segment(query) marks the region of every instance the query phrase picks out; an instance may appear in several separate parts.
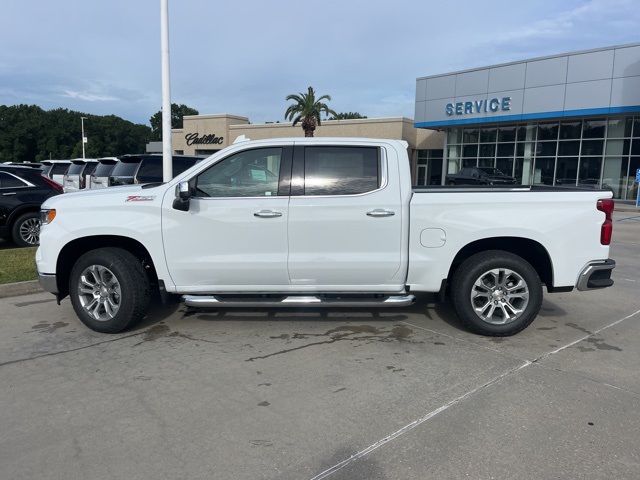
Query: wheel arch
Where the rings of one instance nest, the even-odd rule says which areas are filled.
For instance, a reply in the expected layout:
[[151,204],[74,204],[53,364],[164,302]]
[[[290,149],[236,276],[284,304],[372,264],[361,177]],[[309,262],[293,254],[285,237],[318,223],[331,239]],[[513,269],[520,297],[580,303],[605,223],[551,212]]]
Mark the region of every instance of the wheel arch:
[[56,263],[56,279],[58,290],[58,299],[62,299],[68,295],[68,287],[70,274],[74,264],[80,256],[92,250],[109,247],[114,248],[120,248],[129,252],[139,259],[153,286],[158,285],[158,278],[154,262],[147,248],[140,242],[130,237],[115,235],[93,235],[75,239],[64,245],[59,254]]
[[18,218],[26,213],[40,213],[40,204],[22,204],[14,209],[8,216],[6,225],[7,225],[9,229],[13,228],[14,223]]
[[553,264],[550,256],[546,248],[540,243],[532,239],[523,237],[502,236],[496,237],[484,238],[471,242],[460,249],[452,261],[447,278],[451,279],[455,272],[462,262],[474,254],[489,250],[500,250],[508,252],[521,257],[531,264],[538,274],[542,282],[547,288],[548,291],[553,291]]

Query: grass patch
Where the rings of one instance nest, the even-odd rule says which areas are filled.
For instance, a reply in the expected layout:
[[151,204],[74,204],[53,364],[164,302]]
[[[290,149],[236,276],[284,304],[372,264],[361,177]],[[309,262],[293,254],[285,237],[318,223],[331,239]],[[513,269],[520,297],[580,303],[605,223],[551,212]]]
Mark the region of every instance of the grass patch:
[[0,250],[0,284],[32,280],[37,279],[37,273],[35,263],[35,255],[36,247],[30,248],[13,248]]

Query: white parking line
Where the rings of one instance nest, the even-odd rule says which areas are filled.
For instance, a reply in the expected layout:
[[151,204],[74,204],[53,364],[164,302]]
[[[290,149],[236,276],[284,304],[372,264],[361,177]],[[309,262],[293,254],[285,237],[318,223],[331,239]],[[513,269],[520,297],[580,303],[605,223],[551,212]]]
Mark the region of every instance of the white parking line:
[[314,476],[309,480],[320,480],[325,478],[342,469],[357,460],[365,456],[389,442],[401,436],[467,398],[488,387],[499,382],[504,378],[548,357],[562,351],[626,320],[640,314],[640,309],[634,312],[576,340],[554,350],[546,353],[538,357],[532,361],[528,361],[495,377],[488,382],[473,389],[459,396],[430,412],[408,424],[396,431],[340,462]]

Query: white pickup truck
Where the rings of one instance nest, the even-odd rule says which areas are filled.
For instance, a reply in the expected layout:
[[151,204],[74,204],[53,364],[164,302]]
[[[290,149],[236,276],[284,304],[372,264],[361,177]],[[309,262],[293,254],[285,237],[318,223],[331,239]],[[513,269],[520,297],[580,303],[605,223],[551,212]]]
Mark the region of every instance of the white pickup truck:
[[613,206],[612,192],[542,187],[470,188],[450,187],[412,188],[406,142],[391,140],[332,138],[242,141],[220,151],[165,184],[136,185],[60,195],[45,201],[42,212],[41,244],[35,256],[42,286],[60,300],[68,295],[78,316],[88,327],[101,332],[119,332],[143,318],[153,293],[182,295],[187,306],[214,308],[245,307],[400,307],[414,302],[414,292],[437,292],[449,295],[462,322],[473,331],[487,335],[509,335],[519,332],[534,320],[541,306],[543,284],[549,292],[602,288],[612,285],[611,273],[616,263],[609,259]]

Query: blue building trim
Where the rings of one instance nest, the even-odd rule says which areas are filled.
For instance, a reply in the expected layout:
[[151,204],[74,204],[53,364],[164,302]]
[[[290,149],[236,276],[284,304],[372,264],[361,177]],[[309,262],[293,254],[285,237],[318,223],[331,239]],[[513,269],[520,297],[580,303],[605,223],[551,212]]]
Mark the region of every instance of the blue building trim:
[[434,128],[467,125],[526,121],[531,120],[537,120],[555,118],[592,116],[597,115],[607,115],[629,113],[640,113],[640,105],[635,105],[631,106],[608,107],[598,108],[570,110],[543,112],[524,114],[500,115],[483,117],[438,121],[418,122],[413,123],[415,128]]

